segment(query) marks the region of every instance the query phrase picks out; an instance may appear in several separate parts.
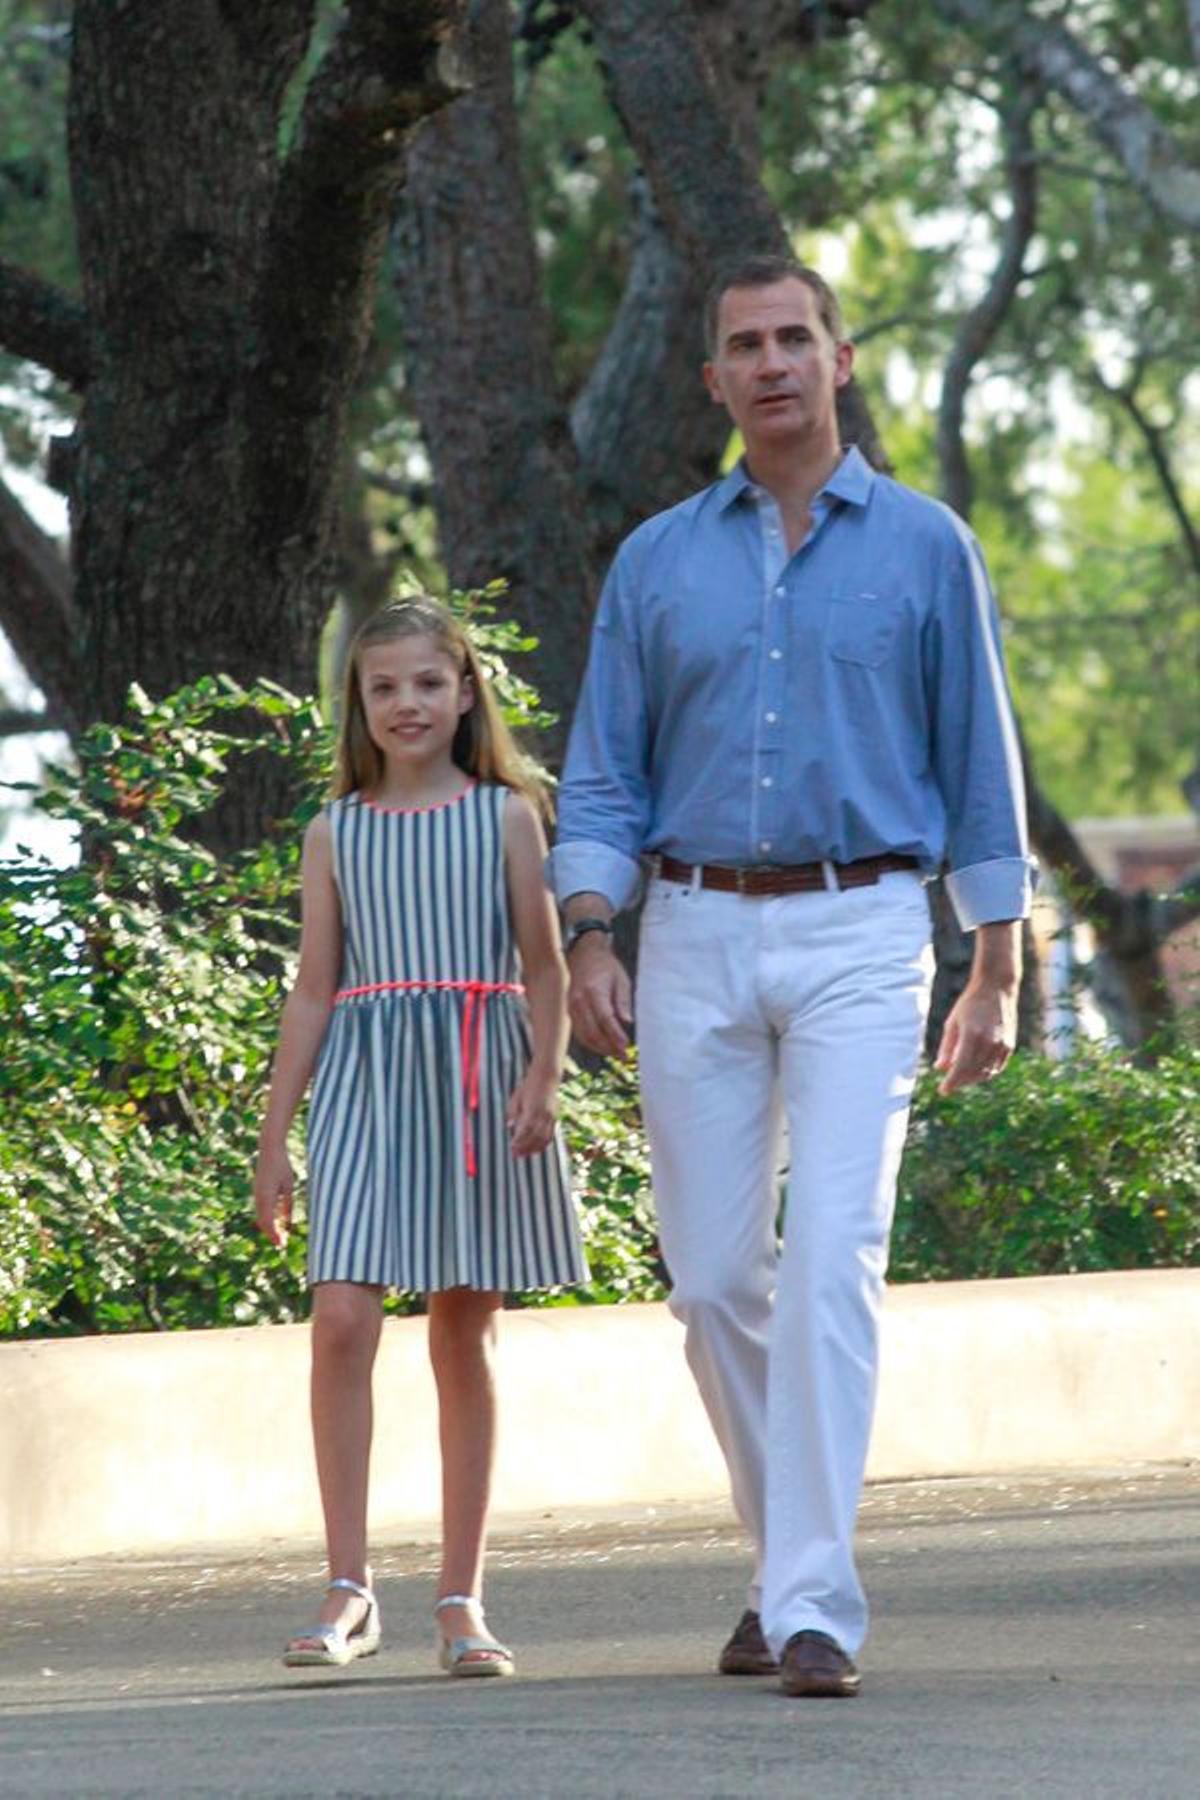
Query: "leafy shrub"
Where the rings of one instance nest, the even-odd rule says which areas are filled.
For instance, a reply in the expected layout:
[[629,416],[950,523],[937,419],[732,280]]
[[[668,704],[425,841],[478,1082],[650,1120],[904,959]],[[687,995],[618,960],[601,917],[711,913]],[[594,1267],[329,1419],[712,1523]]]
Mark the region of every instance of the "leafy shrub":
[[901,1175],[890,1274],[897,1281],[1042,1274],[1194,1264],[1200,1251],[1200,1051],[1184,1042],[1149,1068],[1097,1049],[1059,1063],[1028,1055],[1015,1058],[1000,1078],[942,1099],[931,1074],[921,1077]]
[[632,1058],[625,1064],[609,1064],[597,1072],[570,1071],[562,1089],[563,1124],[582,1212],[582,1231],[592,1282],[576,1296],[582,1303],[661,1299],[667,1290],[651,1197],[649,1156],[642,1129],[635,1063]]
[[310,779],[327,758],[328,744],[314,709],[264,683],[252,690],[209,678],[156,706],[134,691],[127,723],[94,726],[77,746],[77,766],[53,771],[36,805],[81,832],[87,853],[79,867],[61,871],[36,858],[7,868],[0,896],[0,1331],[129,1329],[295,1317],[302,1298],[302,1243],[279,1256],[257,1234],[246,1209],[259,1111],[288,973],[302,814],[277,836],[224,864],[184,834],[191,819],[209,806],[242,756],[255,751],[282,755]]
[[[263,682],[248,690],[211,677],[156,705],[135,690],[126,721],[94,727],[76,747],[76,765],[52,774],[36,806],[78,830],[87,851],[79,867],[59,871],[33,856],[4,869],[0,892],[0,1334],[17,1335],[235,1324],[298,1318],[305,1307],[303,1219],[281,1254],[254,1230],[248,1204],[264,1088],[295,953],[300,837],[326,782],[331,742],[314,706]],[[909,1280],[1190,1264],[1200,1249],[1198,1159],[1200,1051],[1183,1043],[1149,1070],[1099,1052],[1061,1065],[1018,1057],[1000,1079],[943,1101],[931,1076],[921,1078],[903,1167],[892,1258],[892,1279]],[[592,1284],[581,1292],[530,1297],[538,1305],[657,1299],[664,1290],[632,1064],[567,1076],[562,1115],[579,1187]],[[192,840],[192,828],[248,754],[281,757],[294,775],[302,802],[251,851],[220,861]],[[507,658],[530,643],[489,615],[495,591],[474,604],[470,621],[513,723],[539,723],[537,694],[508,674]]]
[[[34,805],[75,829],[86,849],[79,867],[62,870],[33,855],[0,870],[0,1335],[220,1325],[294,1319],[305,1309],[303,1218],[281,1254],[257,1233],[248,1207],[258,1129],[283,1000],[294,968],[300,839],[327,782],[332,742],[314,706],[264,681],[247,690],[224,678],[207,678],[158,704],[134,689],[125,721],[95,726],[77,743],[74,766],[53,771]],[[566,1086],[566,1128],[587,1181],[585,1234],[597,1280],[584,1298],[620,1300],[658,1292],[646,1172],[631,1077],[595,1078],[576,1072]],[[236,778],[242,758],[265,753],[283,759],[295,777],[301,804],[252,850],[221,861],[193,840],[194,822]],[[527,729],[545,723],[535,691],[508,669],[508,658],[531,647],[514,626],[491,616],[500,589],[458,598],[511,723]],[[303,1167],[301,1117],[292,1146]]]

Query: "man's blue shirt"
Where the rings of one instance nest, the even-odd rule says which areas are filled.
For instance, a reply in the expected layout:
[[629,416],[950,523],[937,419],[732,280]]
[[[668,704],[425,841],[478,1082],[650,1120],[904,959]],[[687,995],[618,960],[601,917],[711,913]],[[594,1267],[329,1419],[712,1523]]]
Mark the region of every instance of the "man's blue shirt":
[[1019,752],[1005,683],[997,615],[979,547],[969,530],[943,505],[878,474],[851,448],[813,502],[809,535],[789,558],[778,507],[741,464],[721,481],[641,525],[622,545],[603,590],[559,796],[559,833],[549,864],[560,901],[581,890],[603,893],[618,910],[636,896],[642,856],[661,851],[684,861],[732,865],[846,862],[888,851],[914,855],[930,873],[949,860],[949,892],[963,927],[1025,916],[1032,889]]

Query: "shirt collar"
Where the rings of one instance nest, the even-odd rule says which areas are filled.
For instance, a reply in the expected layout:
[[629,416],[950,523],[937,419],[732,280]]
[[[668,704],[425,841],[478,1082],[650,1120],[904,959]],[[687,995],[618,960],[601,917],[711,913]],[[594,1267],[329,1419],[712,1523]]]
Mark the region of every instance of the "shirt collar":
[[[816,497],[825,495],[859,506],[866,506],[876,474],[856,446],[851,444]],[[722,512],[746,494],[756,490],[743,456],[720,482],[715,490],[718,507]]]

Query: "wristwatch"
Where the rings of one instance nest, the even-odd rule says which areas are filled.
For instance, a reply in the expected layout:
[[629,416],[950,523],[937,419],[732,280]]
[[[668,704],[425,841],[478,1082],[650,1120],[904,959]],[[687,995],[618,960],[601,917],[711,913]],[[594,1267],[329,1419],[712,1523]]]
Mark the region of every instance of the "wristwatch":
[[598,931],[611,938],[613,934],[613,924],[611,920],[598,917],[585,917],[571,922],[566,926],[563,942],[564,953],[569,953],[579,939],[587,933]]

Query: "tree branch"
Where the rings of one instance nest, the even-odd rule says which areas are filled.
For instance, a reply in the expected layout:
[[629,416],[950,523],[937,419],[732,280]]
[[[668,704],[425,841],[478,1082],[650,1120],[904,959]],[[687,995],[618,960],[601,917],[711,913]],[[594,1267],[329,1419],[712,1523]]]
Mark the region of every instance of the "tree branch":
[[1123,409],[1142,437],[1168,507],[1176,522],[1193,572],[1200,578],[1200,537],[1175,476],[1167,444],[1167,433],[1153,423],[1136,398],[1137,378],[1120,387],[1107,383],[1098,368],[1092,368],[1089,378],[1093,386]]
[[714,78],[689,0],[658,0],[651,14],[640,0],[581,0],[581,8],[591,23],[614,103],[651,187],[669,235],[699,267],[713,267],[716,260],[729,261],[753,252],[790,254],[786,232],[749,159],[736,140],[718,100]]
[[[720,267],[744,255],[759,253],[792,254],[788,235],[734,126],[715,79],[690,0],[658,0],[651,10],[639,0],[581,0],[581,8],[591,24],[614,104],[647,179],[668,238],[706,284]],[[888,466],[860,390],[853,381],[838,394],[843,441],[856,443],[876,466]]]
[[[1200,229],[1200,169],[1149,109],[1058,21],[1033,17],[1018,0],[937,0],[938,11],[950,22],[967,28],[1015,59],[1025,71],[1057,93],[1078,111],[1100,142],[1113,154],[1135,186],[1166,219],[1192,233]],[[1190,0],[1189,17],[1194,21],[1197,9],[1196,0]]]
[[618,542],[638,521],[675,503],[712,480],[729,433],[728,417],[712,403],[699,376],[704,352],[702,322],[705,281],[669,239],[643,179],[634,185],[634,248],[621,302],[605,343],[572,410],[572,427],[589,493],[592,515],[599,523],[598,552],[606,562]]
[[312,284],[321,305],[290,305],[281,294],[271,346],[282,360],[294,359],[298,347],[288,328],[300,324],[305,348],[316,346],[330,306],[344,306],[344,291],[354,283],[374,233],[402,176],[408,136],[420,122],[468,89],[456,37],[466,0],[353,0],[308,89],[295,141],[282,172],[264,284],[268,292]]
[[1105,883],[1073,831],[1038,784],[1023,737],[1021,741],[1030,837],[1037,852],[1054,871],[1071,911],[1094,927],[1097,942],[1110,959],[1123,995],[1123,1033],[1136,1048],[1169,1024],[1175,1010],[1164,977],[1160,947],[1170,933],[1200,914],[1200,891],[1195,890],[1195,877],[1187,878],[1173,896],[1162,897],[1146,892],[1127,894]]
[[263,447],[252,476],[252,501],[278,521],[283,537],[305,530],[301,522],[328,492],[346,387],[359,367],[367,335],[375,280],[385,244],[394,196],[401,184],[411,135],[417,125],[467,89],[456,39],[466,0],[351,0],[342,24],[309,85],[295,141],[283,168],[272,214],[260,295],[259,327],[262,349],[250,404],[259,416],[276,419],[256,434]]
[[944,370],[936,437],[942,499],[966,520],[970,517],[973,485],[963,437],[966,399],[975,368],[999,329],[1015,297],[1023,276],[1024,259],[1035,229],[1037,209],[1037,176],[1030,125],[1037,100],[1034,91],[1026,87],[1002,110],[1010,209],[1000,253],[984,295],[961,319]]
[[12,708],[0,708],[0,739],[16,736],[46,732],[69,731],[70,723],[66,718],[50,710],[34,711]]
[[402,147],[402,136],[469,87],[456,36],[464,14],[464,0],[350,0],[342,23],[308,87],[294,146],[285,170],[285,180],[320,203],[331,189],[347,179],[369,180],[381,166],[390,169]]
[[[599,522],[598,551],[606,561],[622,537],[644,517],[668,507],[713,479],[729,434],[728,417],[712,404],[698,375],[704,354],[702,312],[711,269],[693,258],[671,238],[643,172],[638,172],[631,189],[633,251],[622,299],[603,348],[573,409],[572,427],[589,490],[590,511]],[[758,161],[758,119],[765,89],[781,47],[810,49],[818,29],[812,11],[798,11],[793,0],[748,0],[731,10],[724,0],[694,0],[700,43],[725,122],[742,155],[751,163]],[[852,2],[831,9],[831,29],[845,31],[847,18],[866,8]],[[646,404],[647,393],[663,397],[663,403]]]
[[[1158,951],[1163,931],[1146,895],[1125,895],[1104,882],[1073,831],[1041,788],[1018,722],[1030,841],[1041,857],[1054,869],[1070,906],[1093,926],[1098,940],[1113,959],[1126,1007],[1124,1028],[1135,1042],[1142,1043],[1172,1015]],[[965,400],[975,368],[998,330],[1022,280],[1024,257],[1036,226],[1037,188],[1030,121],[1038,99],[1034,87],[1025,87],[1003,109],[1011,209],[999,258],[983,298],[961,321],[946,369],[939,412],[937,440],[943,498],[965,519],[970,517],[973,484],[962,429]],[[947,919],[943,928],[953,938],[952,922]]]
[[72,598],[69,571],[56,543],[35,524],[5,484],[0,479],[0,622],[22,666],[46,697],[48,714],[66,731],[77,730],[80,720],[78,705],[82,689],[78,659],[79,621]]
[[13,355],[36,362],[79,390],[85,387],[91,371],[91,355],[87,313],[82,304],[58,288],[0,258],[0,344]]

